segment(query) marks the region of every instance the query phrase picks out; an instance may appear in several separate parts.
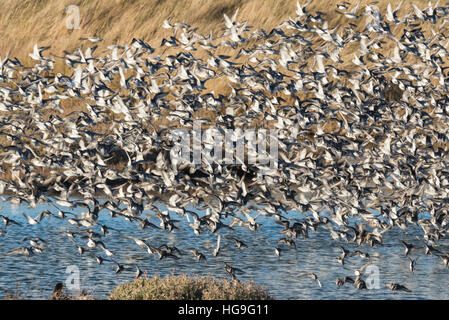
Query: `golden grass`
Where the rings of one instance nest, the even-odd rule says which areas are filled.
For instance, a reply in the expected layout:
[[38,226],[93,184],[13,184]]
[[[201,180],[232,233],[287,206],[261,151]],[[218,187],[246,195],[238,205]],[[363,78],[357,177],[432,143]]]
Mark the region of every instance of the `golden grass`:
[[[64,56],[64,51],[70,52],[80,47],[92,46],[91,42],[81,41],[80,37],[98,36],[104,39],[99,45],[95,55],[102,55],[107,51],[107,47],[113,44],[128,45],[133,38],[143,39],[156,49],[157,54],[163,53],[166,55],[179,52],[179,48],[160,48],[161,40],[172,35],[172,31],[162,28],[163,20],[173,15],[173,22],[185,22],[193,28],[197,28],[197,32],[207,36],[211,29],[216,37],[224,27],[224,12],[230,16],[239,8],[238,21],[248,21],[248,25],[254,27],[250,31],[262,28],[268,32],[290,17],[296,17],[296,0],[279,1],[263,0],[224,0],[219,2],[211,0],[192,0],[188,1],[166,0],[104,1],[66,0],[60,1],[36,0],[8,0],[0,2],[0,27],[4,34],[0,41],[0,57],[4,57],[8,52],[10,57],[18,57],[22,64],[29,65],[33,62],[29,56],[35,43],[41,46],[51,46],[46,55]],[[358,23],[356,30],[362,31],[365,26],[365,19],[353,20],[335,12],[336,5],[340,0],[314,1],[306,8],[310,13],[323,12],[330,28],[337,27],[337,31],[342,35],[350,23]],[[350,72],[356,68],[352,62],[354,52],[358,51],[359,43],[351,43],[346,45],[340,55],[343,63],[338,66]],[[79,6],[80,13],[80,28],[72,31],[66,27],[67,16],[66,9],[71,5]],[[212,79],[206,83],[207,90],[203,93],[213,90],[217,93],[229,94],[230,88],[222,79]],[[70,76],[73,71],[62,59],[56,58],[55,71]],[[220,47],[215,53],[229,55],[234,58],[241,48]],[[389,1],[394,9],[400,0],[378,0],[376,4],[383,14]],[[85,111],[83,105],[78,105],[76,109],[72,100],[62,105],[66,110],[63,115],[79,109]],[[196,58],[208,58],[207,52],[199,47],[194,53]],[[398,16],[408,12],[411,8],[411,2],[405,1]],[[382,54],[389,55],[395,42],[390,42],[384,46]],[[426,37],[431,36],[430,23],[425,23],[422,28]],[[402,34],[404,26],[393,27],[393,34],[398,37]],[[373,1],[362,0],[358,13],[362,14],[365,6]],[[313,43],[314,49],[322,46],[326,42],[318,38]],[[428,2],[423,0],[413,1],[419,7],[423,8]],[[109,85],[112,90],[117,85],[118,78]],[[253,40],[242,47],[254,46]],[[243,56],[235,62],[244,62]],[[438,33],[438,26],[431,27]],[[289,76],[289,71],[283,71]]]
[[[117,0],[108,1],[90,0],[63,0],[59,1],[39,0],[5,0],[0,2],[0,27],[2,31],[0,42],[0,54],[4,56],[9,51],[11,56],[16,56],[24,63],[30,63],[28,55],[35,43],[44,46],[50,45],[52,54],[62,55],[64,50],[71,51],[83,44],[79,37],[98,36],[105,40],[98,46],[100,51],[112,44],[128,44],[132,38],[142,38],[154,47],[158,47],[163,37],[169,36],[172,31],[161,28],[163,20],[170,16],[174,17],[172,21],[184,22],[199,30],[199,32],[207,35],[210,29],[216,32],[224,27],[223,13],[230,15],[239,7],[238,21],[248,20],[249,25],[269,31],[286,19],[295,16],[296,0],[275,1],[269,0],[192,0],[188,1],[168,0],[137,0],[133,1]],[[336,4],[341,0],[331,0],[329,1],[313,1],[308,8],[309,12],[320,11],[325,13],[330,26],[337,25],[343,28],[353,21],[335,13]],[[80,29],[69,30],[66,26],[68,15],[65,11],[69,5],[77,5],[80,11]],[[376,5],[384,12],[389,1],[394,8],[400,1],[396,0],[379,0]],[[427,5],[428,0],[415,0],[414,3],[420,7]],[[410,8],[410,1],[405,1],[400,12],[404,12]],[[359,10],[372,1],[363,0]]]
[[[35,64],[28,55],[36,42],[40,46],[52,46],[45,54],[64,55],[64,51],[72,51],[81,46],[93,46],[90,42],[80,41],[79,37],[98,36],[104,39],[98,46],[95,56],[103,56],[111,44],[129,44],[132,38],[143,39],[156,49],[156,53],[166,55],[179,52],[181,48],[160,48],[161,39],[170,37],[172,31],[161,27],[164,19],[173,16],[172,22],[184,22],[198,29],[197,32],[207,35],[211,29],[216,37],[224,27],[223,13],[231,15],[239,8],[238,21],[247,20],[253,30],[263,28],[267,32],[289,18],[296,16],[296,0],[274,2],[266,0],[224,0],[219,2],[210,0],[196,0],[184,1],[168,0],[164,1],[148,0],[125,1],[71,0],[56,1],[42,0],[8,0],[0,2],[0,27],[4,34],[0,41],[0,57],[4,57],[8,52],[10,57],[17,56],[26,67]],[[314,14],[318,11],[323,12],[330,28],[336,27],[339,33],[343,34],[350,23],[361,21],[355,28],[361,32],[365,26],[365,19],[353,20],[334,12],[340,0],[325,1],[313,1],[306,10]],[[47,120],[52,114],[64,119],[74,111],[86,111],[86,104],[91,101],[75,98],[60,101],[61,111],[49,110],[43,111],[41,116]],[[352,61],[354,52],[358,52],[360,44],[355,42],[346,45],[340,55],[343,62],[335,65],[340,69],[350,71],[356,68]],[[163,109],[162,117],[141,123],[150,132],[171,126],[180,127],[180,122],[165,118],[171,111]],[[86,128],[96,133],[107,134],[112,133],[114,122],[120,120],[123,116],[107,111],[109,119]],[[66,26],[67,15],[64,10],[70,5],[77,5],[80,10],[80,30],[68,30]],[[226,96],[231,90],[227,80],[218,77],[206,83],[207,89],[203,93],[213,90]],[[193,118],[209,118],[213,126],[218,113],[225,113],[220,108],[216,111],[203,109],[194,112]],[[328,119],[322,129],[327,133],[344,134],[337,121]],[[230,55],[235,62],[244,63],[246,57],[234,58],[240,48],[234,49],[227,47],[219,49],[214,53]],[[126,90],[120,88],[117,77],[107,85],[122,98],[132,100]],[[257,118],[253,119],[251,125],[257,127],[271,128],[274,120],[266,120],[261,113]],[[74,72],[62,59],[56,59],[55,70],[69,76]],[[427,39],[431,36],[431,28],[438,33],[443,31],[436,25],[425,23],[422,30]],[[389,1],[394,9],[400,1],[396,0],[379,0],[376,4],[383,14]],[[390,56],[395,41],[387,41],[380,52],[385,56]],[[294,104],[294,97],[278,92],[274,96],[285,99],[284,105]],[[0,172],[0,179],[13,180],[10,167],[4,167],[5,173]],[[412,2],[405,1],[399,13],[400,17],[409,12]],[[203,48],[199,47],[193,54],[198,58],[203,59],[209,57]],[[0,144],[4,147],[15,143],[0,134]],[[324,40],[315,36],[312,47],[318,48],[324,44]],[[395,36],[401,37],[404,25],[392,29]],[[365,6],[373,1],[362,0],[358,13],[362,14]],[[427,6],[428,1],[413,1],[420,8]],[[415,58],[408,56],[407,65],[412,65]],[[298,92],[298,99],[307,98],[305,94]],[[255,41],[250,41],[245,47],[253,46]],[[292,75],[286,70],[281,70],[288,77]],[[313,64],[314,60],[310,58],[309,64]],[[232,84],[237,89],[239,84]],[[71,115],[75,120],[77,115]]]
[[[207,36],[211,29],[216,37],[224,28],[224,12],[230,16],[239,8],[238,21],[248,21],[248,25],[254,27],[250,31],[262,28],[268,32],[289,18],[296,16],[296,0],[281,1],[261,0],[225,0],[221,1],[203,0],[180,1],[174,0],[137,0],[133,1],[65,0],[59,1],[37,0],[8,0],[0,2],[0,25],[3,35],[0,41],[0,57],[4,57],[8,52],[10,57],[18,57],[22,64],[29,65],[33,62],[29,56],[35,43],[41,46],[51,46],[46,55],[64,56],[64,51],[71,52],[82,46],[91,46],[91,42],[81,41],[80,37],[96,36],[105,39],[99,44],[95,55],[102,55],[107,51],[107,47],[113,44],[128,45],[133,38],[143,39],[157,50],[155,54],[163,53],[166,55],[179,52],[179,48],[160,48],[161,40],[172,35],[172,31],[162,28],[163,20],[173,15],[173,22],[185,22],[193,28],[197,28],[197,32]],[[312,13],[323,12],[330,28],[337,27],[337,31],[342,34],[349,24],[357,22],[335,12],[336,5],[340,0],[314,1],[307,7],[307,11]],[[358,49],[359,43],[351,43],[346,45],[340,55],[343,62],[339,67],[348,71],[354,70],[353,55]],[[80,29],[71,30],[66,27],[66,22],[69,17],[65,10],[71,5],[79,6],[80,13]],[[227,96],[230,92],[230,87],[220,79],[214,79],[207,82],[205,93],[212,90]],[[73,70],[61,59],[56,58],[54,70],[70,76]],[[234,58],[241,48],[220,47],[215,53],[229,55]],[[376,4],[383,13],[389,1],[394,9],[400,0],[379,0]],[[409,11],[411,7],[410,2],[405,1],[400,10],[399,16]],[[208,58],[207,53],[201,48],[194,52],[196,58]],[[430,24],[426,23],[422,29],[426,37],[431,36]],[[404,27],[400,26],[392,29],[394,36],[401,36]],[[362,31],[365,26],[365,19],[358,19],[357,31]],[[393,43],[389,43],[384,46],[382,53],[388,55],[392,48]],[[314,49],[324,45],[324,40],[319,39],[312,44]],[[358,13],[363,13],[364,6],[372,1],[362,0]],[[422,8],[429,2],[422,0],[416,0],[415,4]],[[71,105],[64,114],[76,110]],[[250,41],[242,47],[252,46],[255,41]],[[243,62],[243,56],[236,62]],[[438,32],[437,26],[432,27]],[[115,87],[113,82],[111,88]]]

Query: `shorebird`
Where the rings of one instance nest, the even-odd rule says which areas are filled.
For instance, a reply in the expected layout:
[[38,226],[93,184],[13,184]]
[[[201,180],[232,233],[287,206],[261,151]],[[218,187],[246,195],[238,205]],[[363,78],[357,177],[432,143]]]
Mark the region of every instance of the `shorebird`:
[[50,217],[54,215],[48,210],[45,210],[41,212],[34,220],[39,220],[40,223],[45,217]]
[[435,249],[431,244],[430,246],[426,244],[425,244],[424,248],[425,250],[425,254],[427,255],[431,255],[442,256],[443,254],[442,252],[437,249]]
[[360,5],[361,1],[362,0],[359,0],[355,7],[354,7],[349,11],[342,12],[338,10],[335,10],[336,13],[342,14],[346,16],[347,18],[352,19],[358,19],[359,17],[356,13]]
[[6,253],[6,255],[10,255],[21,254],[28,257],[33,255],[33,251],[32,248],[28,247],[21,247],[17,249],[15,249]]
[[308,273],[300,275],[299,274],[299,278],[306,277],[308,277],[316,281],[319,287],[321,288],[322,286],[320,281],[318,277],[315,273]]
[[440,256],[443,261],[443,262],[445,266],[445,267],[449,268],[449,254],[444,255]]
[[[164,258],[171,258],[175,260],[181,259],[179,257],[172,253],[173,251],[173,250],[166,246],[165,245],[160,247],[161,248],[157,248],[147,245],[147,251],[149,254],[153,254],[157,253],[159,257],[159,260],[162,260]],[[167,251],[162,249],[163,248],[169,248]]]
[[145,238],[142,239],[130,236],[125,235],[121,235],[120,237],[134,240],[134,241],[138,246],[142,247],[146,247],[147,245],[146,241],[150,239],[151,239],[151,237]]
[[236,9],[236,10],[233,15],[232,18],[229,18],[225,13],[223,14],[225,21],[226,28],[230,29],[236,26],[236,20],[238,13],[239,9]]
[[242,248],[248,247],[244,242],[234,237],[228,236],[225,237],[230,240],[231,240],[236,244],[237,248],[241,249]]
[[197,260],[197,261],[201,261],[202,260],[207,261],[207,260],[204,254],[203,254],[195,249],[192,249],[188,251],[190,252],[194,255]]
[[43,47],[38,48],[38,46],[36,43],[33,48],[33,53],[29,54],[30,57],[34,60],[41,61],[45,61],[41,54],[42,52],[49,49],[50,48],[49,46]]
[[363,279],[362,280],[360,275],[357,275],[356,279],[354,280],[354,284],[357,289],[361,290],[365,289],[366,290],[368,289],[366,283]]
[[414,272],[416,268],[416,263],[419,258],[419,257],[415,259],[410,259],[412,258],[408,257],[409,259],[409,266],[410,272],[414,273]]
[[403,2],[401,1],[399,5],[392,11],[391,5],[392,4],[388,3],[387,8],[386,18],[388,21],[396,23],[396,24],[401,22],[397,17],[397,13],[401,6]]
[[221,262],[224,264],[224,268],[226,272],[234,278],[236,272],[240,273],[244,273],[241,269],[233,267],[225,262]]
[[299,18],[300,18],[307,15],[306,8],[307,6],[311,4],[312,1],[310,0],[302,6],[299,2],[299,0],[296,5],[297,9],[296,8],[296,13],[298,17]]
[[3,221],[5,227],[7,227],[11,224],[18,225],[18,226],[22,226],[22,224],[14,220],[3,215],[0,215],[0,219],[1,217]]
[[134,277],[135,279],[140,278],[142,274],[142,270],[140,269],[138,265],[136,265],[136,272]]
[[218,255],[220,251],[220,240],[221,238],[219,234],[217,237],[217,243],[216,247],[213,252],[213,256],[215,257],[218,256]]
[[414,250],[419,249],[413,246],[415,245],[404,242],[406,241],[400,240],[400,241],[404,246],[405,250],[404,253],[406,257],[410,251],[410,250]]
[[281,249],[277,247],[274,248],[274,249],[276,256],[280,257],[281,255]]
[[278,240],[277,243],[283,243],[287,245],[288,246],[292,246],[292,247],[296,248],[296,244],[295,243],[292,239],[282,238]]
[[350,277],[344,276],[346,277],[341,278],[337,278],[336,280],[336,284],[338,288],[339,287],[343,285],[347,282],[352,283],[354,283],[354,280]]
[[[151,234],[155,240],[169,232],[185,232],[183,221],[187,220],[188,231],[199,237],[220,233],[241,249],[249,245],[240,226],[257,233],[264,229],[256,218],[272,219],[282,235],[275,252],[279,256],[286,246],[296,248],[295,238],[309,238],[309,233],[328,232],[341,252],[336,261],[345,266],[353,259],[369,259],[376,253],[346,249],[367,244],[374,250],[383,244],[383,235],[396,228],[400,234],[417,225],[422,232],[417,240],[424,240],[425,254],[440,257],[445,266],[449,265],[447,254],[436,245],[446,236],[449,219],[445,195],[448,190],[446,124],[449,116],[447,92],[447,9],[439,4],[429,4],[424,8],[386,5],[384,13],[373,4],[340,2],[335,10],[352,21],[340,28],[322,12],[314,11],[309,1],[292,7],[293,16],[267,32],[237,21],[238,8],[231,18],[224,13],[224,29],[202,35],[202,31],[168,17],[161,26],[173,32],[154,48],[143,39],[133,38],[128,44],[108,46],[105,52],[97,52],[96,47],[78,48],[59,57],[65,61],[67,70],[56,72],[53,59],[42,56],[47,47],[33,46],[30,65],[8,56],[0,60],[0,161],[0,189],[5,201],[38,209],[40,204],[53,201],[58,211],[38,210],[34,219],[25,214],[28,224],[48,224],[51,216],[59,218],[58,223],[69,224],[65,234],[76,243],[78,237],[86,242],[77,246],[80,255],[88,251],[94,256],[99,248],[107,257],[116,254],[105,246],[106,240],[121,234],[121,226],[101,220],[104,212],[126,224],[136,224],[146,235],[125,236],[152,255],[176,259],[183,252],[170,243],[157,247],[147,243]],[[216,138],[227,138],[233,147],[252,141],[250,129],[266,130],[276,128],[276,134],[263,149],[258,141],[256,150],[247,145],[225,162],[219,159]],[[179,153],[172,133],[181,127],[187,132],[202,132],[194,147],[195,164]],[[1,218],[8,232],[1,230],[3,240],[24,226],[2,208]],[[25,234],[32,247],[20,247],[16,253],[31,255],[43,251],[44,245],[33,236]],[[367,287],[361,277],[365,265],[357,271],[354,283],[360,289]],[[212,255],[226,254],[219,235]],[[402,240],[407,258],[418,247]],[[346,69],[341,56],[349,50],[351,69]],[[66,112],[63,101],[79,105],[78,110]],[[215,92],[210,88],[225,83],[227,94]],[[196,248],[191,251],[198,260],[206,259]],[[197,45],[207,51],[205,60],[198,54]],[[97,37],[82,37],[93,44],[102,40]],[[416,259],[409,258],[410,271],[414,272]],[[181,142],[182,148],[190,145],[190,136]],[[351,280],[342,278],[336,281],[337,286]],[[270,155],[270,147],[276,148],[276,155]],[[152,223],[155,215],[160,225]]]
[[[77,250],[79,254],[79,255],[83,255],[85,251],[85,248],[79,245],[73,240],[72,240],[77,248]],[[99,264],[101,264],[100,262]]]
[[96,261],[98,265],[104,264],[103,263],[104,259],[100,256],[95,256]]
[[393,291],[399,291],[412,292],[411,290],[402,285],[395,283],[388,283],[387,282],[386,287]]
[[31,238],[27,237],[22,240],[23,241],[29,241],[30,245],[33,246],[38,246],[42,244],[43,245],[47,247],[49,247],[49,246],[46,241],[38,237]]
[[86,37],[81,37],[78,39],[83,40],[87,40],[94,43],[98,42],[103,41],[103,39],[99,37],[90,37],[84,38]]
[[115,274],[117,274],[124,270],[124,266],[115,261],[113,261],[116,266],[115,270]]
[[28,223],[28,224],[32,225],[36,225],[40,223],[39,222],[38,219],[40,215],[39,215],[34,218],[32,218],[25,213],[22,213],[25,218],[27,219]]

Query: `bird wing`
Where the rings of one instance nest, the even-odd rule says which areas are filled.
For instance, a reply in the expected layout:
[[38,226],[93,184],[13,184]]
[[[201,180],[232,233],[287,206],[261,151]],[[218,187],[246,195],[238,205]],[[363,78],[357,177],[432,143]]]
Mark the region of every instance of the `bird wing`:
[[20,248],[13,250],[5,254],[7,255],[20,254],[24,254],[26,251],[26,247],[20,247]]
[[231,28],[233,25],[233,24],[230,18],[225,14],[223,14],[225,21],[226,26],[227,28]]
[[391,5],[392,4],[388,3],[387,8],[387,12],[386,17],[388,21],[392,22],[394,21],[394,17],[392,12]]
[[355,14],[356,14],[356,12],[358,9],[361,2],[361,0],[359,0],[355,7],[350,11],[350,13]]
[[399,10],[402,5],[403,1],[401,1],[397,7],[396,7],[394,11],[395,13]]
[[220,247],[221,236],[219,235],[218,234],[217,240],[217,244],[216,249],[218,250]]
[[411,4],[415,11],[416,16],[420,19],[424,19],[422,18],[424,17],[422,12],[415,4],[411,3]]
[[300,15],[300,17],[304,15],[304,12],[300,4],[299,3],[298,1],[297,4],[297,8],[296,12],[299,17]]
[[232,22],[235,22],[239,11],[239,9],[238,7],[232,17]]
[[39,59],[40,55],[40,54],[37,43],[36,43],[33,48],[33,54],[34,58]]
[[313,274],[311,273],[304,273],[306,274],[299,275],[298,278],[302,278],[307,276],[311,276]]

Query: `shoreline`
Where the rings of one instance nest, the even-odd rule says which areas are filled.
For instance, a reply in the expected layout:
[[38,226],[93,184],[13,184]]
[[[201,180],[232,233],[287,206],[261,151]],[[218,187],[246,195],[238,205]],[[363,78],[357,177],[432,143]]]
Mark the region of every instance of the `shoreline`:
[[[49,297],[33,298],[22,298],[17,286],[14,294],[7,294],[3,297],[0,297],[0,300],[134,300],[140,296],[154,297],[151,299],[142,299],[145,300],[212,300],[241,300],[264,299],[273,300],[273,298],[264,287],[261,287],[252,281],[241,282],[237,280],[230,281],[225,278],[206,276],[191,276],[186,274],[182,274],[177,276],[167,275],[161,278],[158,274],[150,278],[146,275],[139,276],[133,280],[118,285],[110,291],[105,299],[99,299],[90,294],[88,288],[82,288],[80,294],[75,296],[68,294],[63,282],[57,282],[53,288]],[[204,294],[191,296],[191,291],[194,286],[198,286],[198,290],[206,292],[206,299],[202,299]],[[151,292],[159,290],[159,294],[152,296]],[[207,296],[207,292],[214,290],[212,295]],[[243,293],[237,293],[232,290],[243,291]],[[146,291],[150,292],[149,296],[146,292]]]

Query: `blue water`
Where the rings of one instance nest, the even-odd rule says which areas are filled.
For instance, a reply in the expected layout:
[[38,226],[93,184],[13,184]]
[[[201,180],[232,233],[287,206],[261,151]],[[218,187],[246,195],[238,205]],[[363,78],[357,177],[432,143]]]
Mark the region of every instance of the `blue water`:
[[[409,272],[409,261],[404,252],[400,239],[422,246],[422,230],[413,227],[403,231],[397,228],[391,229],[384,234],[384,244],[373,248],[364,245],[360,247],[350,244],[344,245],[346,249],[368,252],[372,258],[368,260],[358,256],[346,258],[344,267],[335,260],[341,253],[326,228],[321,227],[315,232],[309,231],[309,239],[297,238],[295,248],[276,243],[283,235],[279,233],[284,227],[261,215],[256,221],[263,225],[256,233],[245,227],[234,226],[234,231],[220,229],[217,233],[221,234],[221,249],[219,257],[213,257],[212,253],[216,244],[216,234],[206,233],[196,236],[184,218],[171,213],[171,217],[181,220],[176,224],[180,229],[172,233],[151,228],[141,230],[137,222],[130,223],[121,218],[111,218],[106,209],[101,212],[98,222],[113,228],[103,239],[104,245],[115,254],[112,258],[128,268],[115,275],[115,264],[99,249],[88,249],[86,239],[75,238],[87,251],[80,257],[76,247],[65,234],[65,230],[79,231],[65,220],[47,217],[38,225],[28,225],[22,213],[28,213],[32,218],[45,209],[57,213],[53,206],[47,204],[32,208],[24,206],[13,206],[8,202],[0,202],[1,214],[20,222],[22,226],[8,225],[6,235],[0,236],[0,297],[15,292],[17,284],[20,297],[39,299],[48,297],[55,283],[59,281],[65,283],[68,276],[66,270],[70,265],[79,268],[81,288],[87,288],[88,292],[96,298],[106,298],[113,288],[134,278],[136,263],[149,277],[155,274],[164,275],[183,273],[228,278],[221,262],[225,261],[235,267],[242,269],[246,272],[238,276],[241,281],[252,280],[266,287],[276,299],[449,299],[449,271],[438,257],[425,255],[423,250],[410,252],[411,257],[419,256],[415,273]],[[378,276],[372,275],[379,285],[379,289],[357,290],[351,283],[339,288],[334,284],[337,277],[354,276],[354,271],[367,263],[378,270]],[[175,245],[185,252],[179,260],[165,259],[159,260],[157,255],[150,255],[132,240],[120,237],[120,235],[130,235],[141,238],[152,237],[146,242],[158,248],[162,244]],[[9,251],[30,244],[22,239],[33,236],[43,238],[50,246],[42,253],[27,257],[20,255],[4,255]],[[384,286],[390,282],[400,283],[411,289],[411,293],[391,291]],[[207,256],[207,262],[198,262],[188,250],[195,248]],[[249,248],[240,249],[225,235],[232,235],[244,241]],[[321,289],[313,279],[299,276],[313,271],[319,278],[322,285]],[[449,252],[449,245],[447,239],[442,239],[439,250]],[[98,265],[90,251],[105,258],[103,265]],[[61,206],[61,209],[79,214],[84,208],[69,209]],[[274,253],[275,246],[282,248],[281,257],[277,257]],[[289,217],[305,217],[298,213],[292,212]],[[148,218],[152,223],[159,225],[158,218]],[[100,234],[99,226],[93,229]]]

